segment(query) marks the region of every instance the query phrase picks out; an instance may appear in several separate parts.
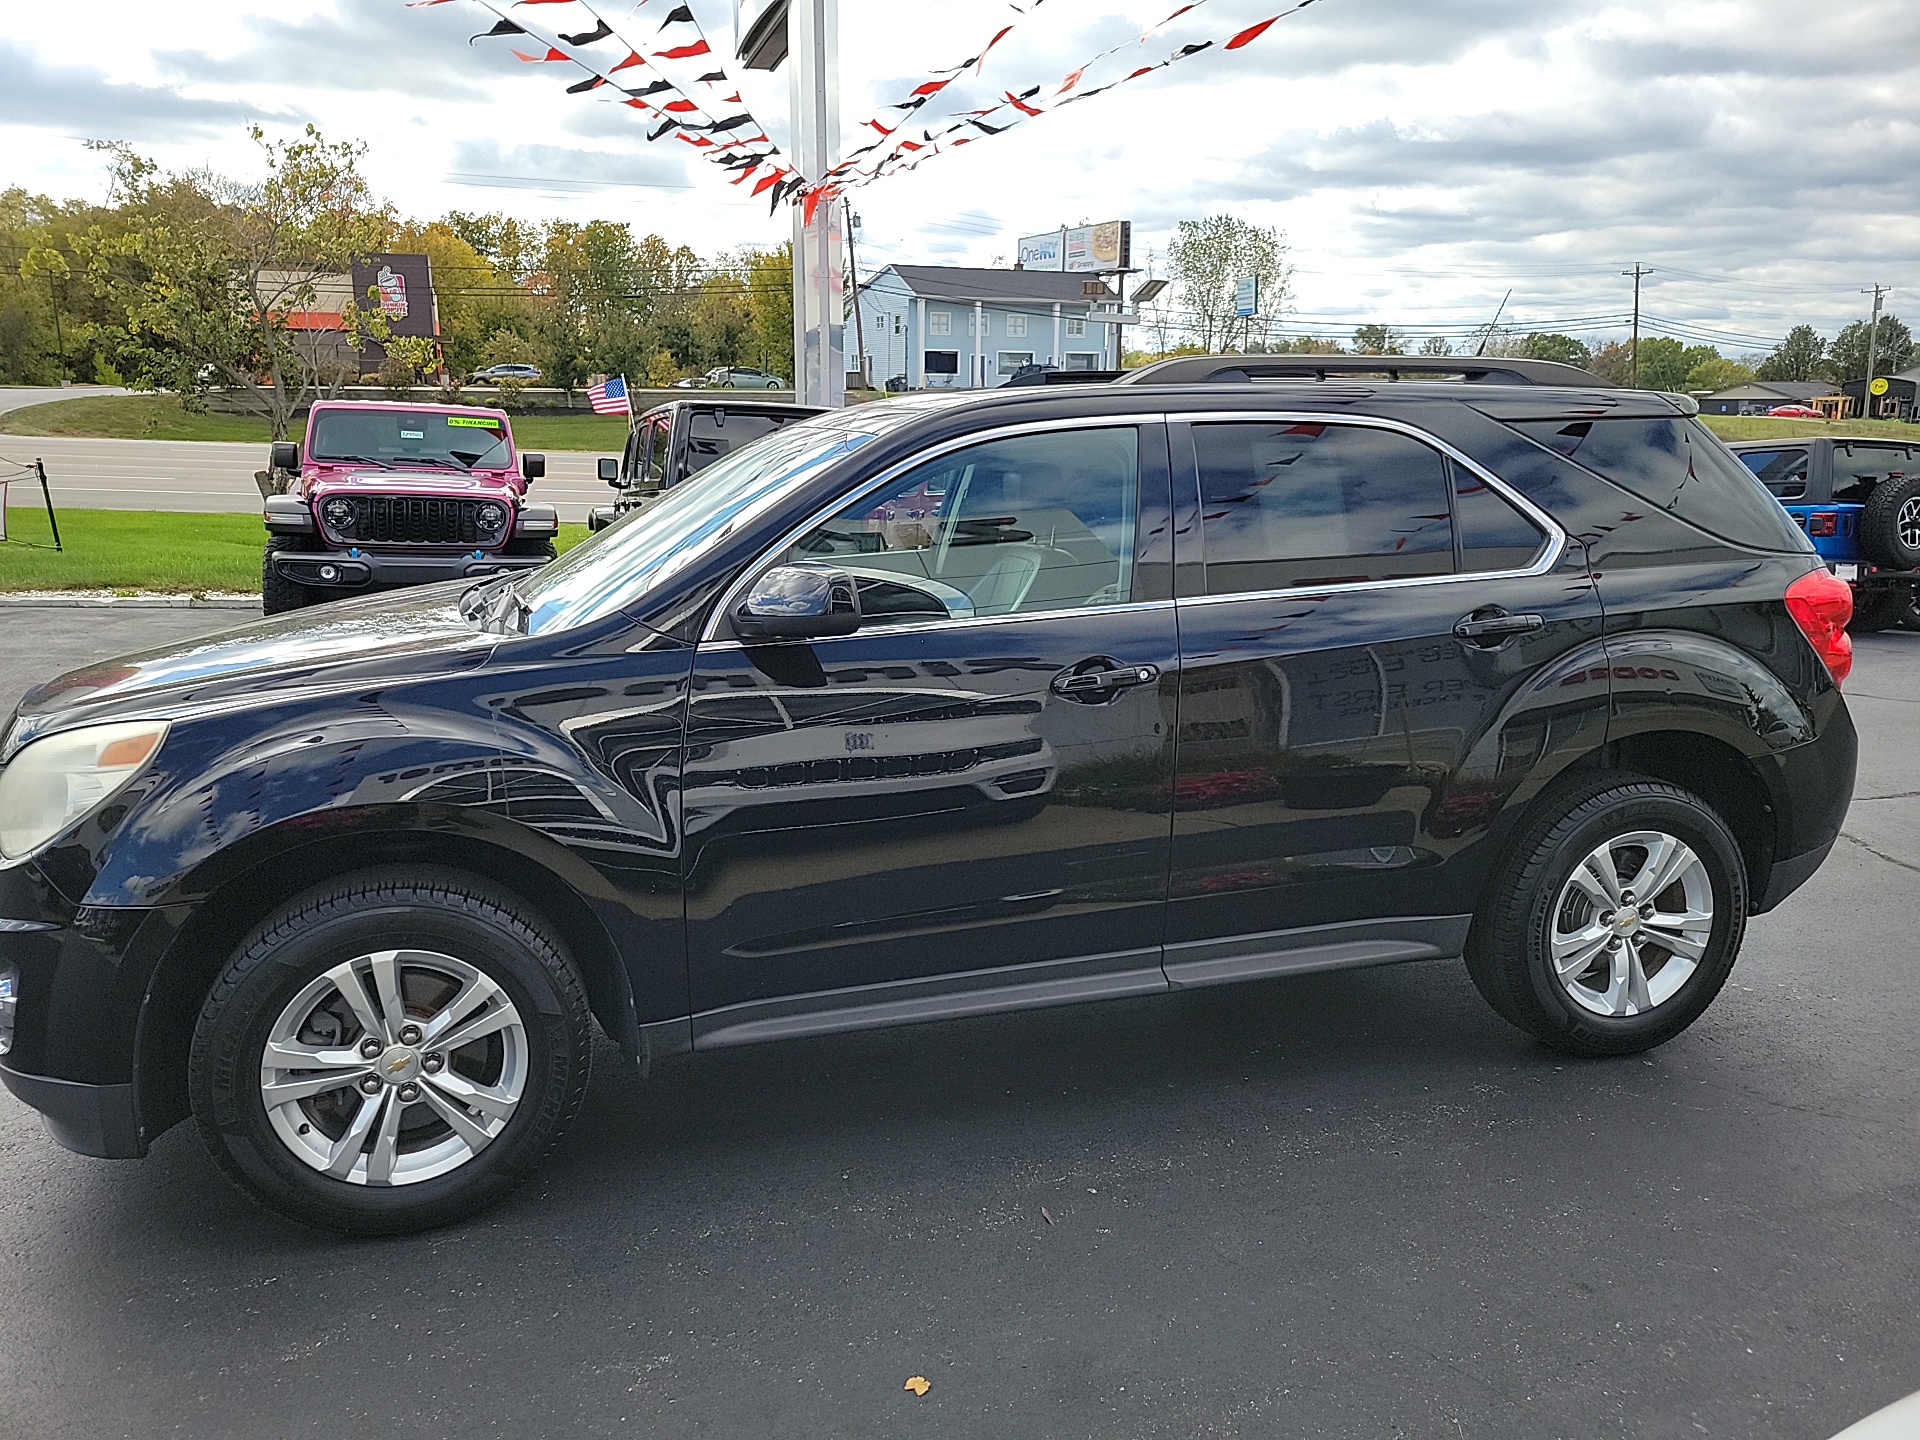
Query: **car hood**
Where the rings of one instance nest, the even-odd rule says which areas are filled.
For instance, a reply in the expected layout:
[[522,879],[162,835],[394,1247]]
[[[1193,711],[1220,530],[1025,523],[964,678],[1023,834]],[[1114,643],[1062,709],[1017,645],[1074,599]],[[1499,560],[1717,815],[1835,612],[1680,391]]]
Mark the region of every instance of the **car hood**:
[[177,718],[370,685],[382,685],[479,666],[501,638],[462,618],[458,600],[473,581],[455,581],[321,606],[77,669],[30,690],[19,704],[19,725],[7,736],[9,749],[39,734],[80,723],[123,718]]
[[442,494],[482,494],[511,496],[516,489],[509,472],[474,472],[422,469],[384,470],[376,469],[322,472],[308,481],[308,493],[316,497],[331,493],[350,493],[366,491]]

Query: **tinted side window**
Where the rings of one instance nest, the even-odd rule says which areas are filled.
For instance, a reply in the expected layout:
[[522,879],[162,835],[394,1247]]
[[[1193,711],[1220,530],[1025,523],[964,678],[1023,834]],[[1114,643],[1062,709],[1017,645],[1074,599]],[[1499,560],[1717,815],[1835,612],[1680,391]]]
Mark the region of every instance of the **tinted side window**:
[[1754,476],[1711,432],[1692,419],[1604,419],[1600,420],[1510,422],[1515,429],[1654,506],[1724,540],[1757,549],[1794,552],[1807,550],[1810,544]]
[[1808,483],[1808,451],[1794,449],[1737,452],[1739,459],[1761,482],[1770,493],[1783,500],[1797,500],[1805,497]]
[[856,501],[796,544],[791,560],[825,560],[850,572],[859,588],[865,624],[1024,613],[1121,603],[1131,596],[1138,476],[1138,436],[1131,426],[1012,437],[973,446],[916,466],[876,493]]
[[666,485],[672,426],[671,418],[664,418],[655,422],[652,428],[648,452],[643,469],[643,483],[656,487]]
[[1547,538],[1533,522],[1481,478],[1463,466],[1450,465],[1454,479],[1454,522],[1459,544],[1459,570],[1468,574],[1525,569],[1538,555]]
[[1883,481],[1913,473],[1914,467],[1905,447],[1854,443],[1836,445],[1834,455],[1834,501],[1864,503],[1875,486]]
[[642,426],[630,432],[622,458],[621,475],[623,482],[630,484],[638,480],[640,473],[641,461],[646,449],[646,438],[649,433],[649,427]]
[[722,411],[696,410],[689,415],[683,480],[719,458],[743,447],[790,422],[790,417]]
[[1193,434],[1201,484],[1207,593],[1228,594],[1451,573],[1455,564],[1447,462],[1439,453],[1403,435],[1367,427],[1279,422],[1196,424]]

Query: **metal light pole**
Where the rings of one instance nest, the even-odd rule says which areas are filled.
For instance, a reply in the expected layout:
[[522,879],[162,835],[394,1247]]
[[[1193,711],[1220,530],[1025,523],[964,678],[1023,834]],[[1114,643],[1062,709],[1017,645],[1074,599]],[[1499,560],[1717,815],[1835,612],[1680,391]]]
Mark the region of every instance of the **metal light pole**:
[[[845,404],[844,292],[842,206],[819,202],[808,222],[803,206],[793,206],[794,378],[798,402],[837,408]],[[836,162],[841,140],[837,75],[838,0],[792,0],[786,17],[792,124],[790,146],[795,165],[809,179],[818,179]]]

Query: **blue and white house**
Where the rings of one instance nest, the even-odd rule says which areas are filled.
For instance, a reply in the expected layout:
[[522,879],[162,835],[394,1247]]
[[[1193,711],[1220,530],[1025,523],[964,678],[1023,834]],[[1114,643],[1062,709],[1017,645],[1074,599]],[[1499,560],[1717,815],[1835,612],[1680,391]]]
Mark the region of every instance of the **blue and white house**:
[[[905,265],[887,266],[859,288],[860,326],[848,326],[849,342],[863,334],[869,372],[876,387],[902,376],[907,389],[996,387],[1026,364],[1051,364],[1063,369],[1119,369],[1122,327],[1115,321],[1119,299],[1100,281],[1098,295],[1087,295],[1088,275],[1052,271]],[[860,369],[857,357],[848,369]]]

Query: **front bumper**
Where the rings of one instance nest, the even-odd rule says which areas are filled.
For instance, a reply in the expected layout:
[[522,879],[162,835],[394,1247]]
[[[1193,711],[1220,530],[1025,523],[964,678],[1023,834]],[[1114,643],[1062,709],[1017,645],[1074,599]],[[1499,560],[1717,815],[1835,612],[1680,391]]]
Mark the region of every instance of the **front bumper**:
[[40,1112],[51,1137],[66,1149],[85,1155],[111,1159],[141,1158],[148,1152],[136,1116],[132,1084],[92,1084],[24,1074],[0,1064],[0,1081],[18,1099]]
[[502,573],[536,569],[549,562],[542,556],[513,556],[472,550],[421,554],[353,549],[338,551],[276,551],[272,556],[273,569],[283,578],[314,589],[350,591],[372,588],[421,585],[462,578],[477,578]]

